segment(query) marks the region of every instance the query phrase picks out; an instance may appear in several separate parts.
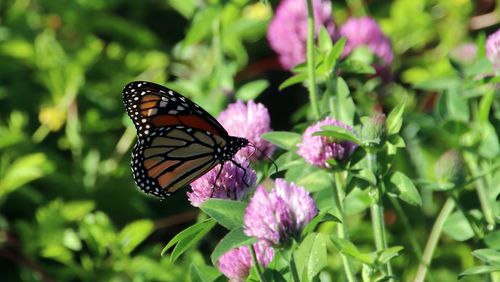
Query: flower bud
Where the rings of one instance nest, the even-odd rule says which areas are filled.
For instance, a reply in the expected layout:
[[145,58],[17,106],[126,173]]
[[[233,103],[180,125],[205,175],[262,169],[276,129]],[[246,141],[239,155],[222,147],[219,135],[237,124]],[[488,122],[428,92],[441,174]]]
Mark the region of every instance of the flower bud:
[[385,142],[387,134],[386,123],[385,124],[386,118],[383,113],[378,113],[371,117],[365,117],[361,118],[362,125],[361,136],[364,144],[369,147],[381,147]]

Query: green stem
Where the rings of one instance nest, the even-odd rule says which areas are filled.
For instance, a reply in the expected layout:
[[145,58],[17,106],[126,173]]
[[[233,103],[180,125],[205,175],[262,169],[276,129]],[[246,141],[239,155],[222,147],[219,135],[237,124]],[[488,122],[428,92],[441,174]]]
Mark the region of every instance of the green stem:
[[439,240],[445,222],[455,207],[455,202],[453,198],[449,197],[446,201],[441,210],[433,226],[425,247],[423,256],[422,261],[419,265],[414,281],[415,282],[423,282],[425,278],[427,270],[430,265],[433,255],[435,249]]
[[316,91],[315,70],[314,47],[314,14],[312,6],[312,0],[307,0],[308,16],[308,27],[307,50],[307,66],[309,85],[309,97],[313,113],[316,119],[320,119],[320,114],[318,104]]
[[266,281],[263,275],[262,269],[261,269],[259,264],[257,258],[254,246],[253,245],[249,245],[252,262],[252,264],[253,264],[255,268],[260,281],[262,282],[266,282]]
[[[487,186],[485,182],[484,176],[481,176],[475,181],[476,189],[479,200],[481,207],[483,213],[486,221],[488,230],[494,230],[495,226],[495,220],[490,203],[488,197]],[[477,164],[477,160],[470,154],[464,153],[464,158],[467,165],[470,170],[473,177],[480,175],[480,172]]]
[[[334,191],[333,195],[336,207],[337,207],[337,214],[339,215],[341,222],[340,224],[337,224],[337,234],[339,238],[344,239],[348,239],[347,225],[347,221],[346,216],[344,205],[345,194],[343,188],[342,181],[342,177],[339,171],[334,173],[335,180]],[[353,272],[352,265],[349,257],[341,253],[341,257],[343,264],[346,277],[349,282],[357,281]]]
[[[372,203],[370,209],[371,216],[374,235],[375,246],[377,251],[382,251],[387,248],[387,244],[385,236],[385,229],[383,216],[382,194],[380,184],[377,184],[371,187],[370,195],[372,199]],[[369,168],[371,172],[376,176],[377,166],[376,153],[368,151],[367,154]],[[392,267],[390,261],[386,263],[386,269],[385,274],[392,276]]]

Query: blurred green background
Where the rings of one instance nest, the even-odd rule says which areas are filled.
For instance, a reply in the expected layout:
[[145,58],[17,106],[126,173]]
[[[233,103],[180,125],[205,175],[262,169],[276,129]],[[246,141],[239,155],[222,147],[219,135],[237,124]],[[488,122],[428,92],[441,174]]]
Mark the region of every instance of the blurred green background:
[[[65,280],[106,281],[185,281],[191,262],[203,264],[220,237],[221,230],[214,232],[198,247],[173,264],[159,255],[163,245],[177,233],[197,219],[198,210],[190,206],[183,191],[162,202],[141,193],[134,184],[129,166],[131,145],[135,142],[135,130],[126,115],[121,96],[122,86],[133,80],[148,80],[164,84],[191,98],[213,114],[220,112],[227,103],[235,100],[255,98],[269,108],[274,129],[289,130],[295,122],[292,114],[307,101],[306,90],[298,86],[279,92],[277,86],[291,74],[282,70],[266,39],[266,29],[277,1],[264,5],[258,1],[188,0],[83,0],[65,1],[43,0],[0,0],[0,272],[2,281],[61,281]],[[357,1],[333,1],[334,20],[340,24],[352,15],[359,16],[366,13],[376,18],[393,43],[395,81],[386,88],[382,106],[389,109],[404,98],[411,102],[408,109],[416,115],[425,116],[432,94],[405,89],[409,86],[454,72],[447,55],[460,43],[484,40],[484,35],[498,28],[494,1],[428,0],[366,1],[363,10]],[[450,244],[439,250],[435,264],[435,281],[454,280],[459,272],[476,264],[470,253],[474,248],[471,244],[454,241],[450,236],[444,239]],[[423,245],[438,207],[428,198],[428,206],[408,213],[415,227],[415,234]],[[370,227],[367,218],[355,217],[353,239],[369,244],[371,239],[361,236]],[[416,259],[409,255],[397,260],[396,266],[404,282],[415,271],[414,267],[405,270],[407,264],[416,264]],[[429,167],[441,152],[439,145],[425,150],[429,157],[418,164],[424,175],[433,169]],[[392,236],[404,236],[398,221],[388,225]],[[266,90],[261,94],[245,91],[251,82]],[[487,14],[496,15],[497,22],[490,23],[480,16]],[[423,139],[424,144],[433,144],[433,132]],[[338,269],[339,259],[332,258],[331,269]],[[360,104],[370,109],[372,102],[360,100]]]

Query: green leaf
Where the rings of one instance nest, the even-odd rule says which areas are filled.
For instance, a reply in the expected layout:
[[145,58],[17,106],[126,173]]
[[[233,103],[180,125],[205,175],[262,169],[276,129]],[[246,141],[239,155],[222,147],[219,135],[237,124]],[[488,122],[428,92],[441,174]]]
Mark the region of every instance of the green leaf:
[[204,39],[212,30],[212,25],[216,20],[217,17],[221,15],[221,11],[218,7],[213,5],[209,5],[203,9],[199,9],[197,13],[194,16],[191,27],[189,29],[183,43],[183,47],[185,48]]
[[372,256],[372,255],[360,252],[353,243],[345,239],[332,235],[330,237],[333,244],[340,252],[346,255],[348,255],[361,262],[365,264],[372,265],[374,264],[374,260]]
[[480,249],[473,251],[472,254],[479,259],[487,264],[497,265],[500,266],[500,252],[496,250],[490,249]]
[[363,211],[369,207],[370,207],[371,203],[371,198],[369,194],[369,189],[364,189],[364,190],[356,187],[349,193],[345,199],[345,203],[346,213],[348,215],[353,215]]
[[280,85],[278,89],[281,91],[282,90],[287,87],[300,83],[306,80],[307,78],[307,73],[300,73],[298,74],[293,76],[287,79],[282,83]]
[[454,77],[448,77],[442,78],[444,77],[440,78],[433,78],[430,80],[423,81],[418,83],[414,85],[415,88],[425,90],[446,90],[450,88],[451,87],[455,87],[461,84],[461,82]]
[[259,96],[269,85],[269,82],[266,80],[257,80],[245,84],[241,87],[240,87],[236,93],[236,98],[245,101],[252,100]]
[[349,125],[353,125],[354,119],[356,112],[356,107],[352,98],[350,94],[349,88],[345,80],[341,77],[337,77],[336,86],[336,99],[338,99],[338,106],[336,110],[335,116],[341,121]]
[[5,173],[0,180],[0,197],[1,197],[17,189],[30,182],[40,178],[52,170],[52,165],[44,153],[36,153],[28,155],[19,158],[9,165]]
[[243,216],[246,208],[246,204],[242,202],[238,201],[218,199],[210,199],[201,204],[200,209],[202,210],[213,218],[221,225],[225,227],[230,230],[243,226]]
[[311,192],[315,192],[323,189],[327,189],[331,187],[333,182],[332,175],[329,173],[323,170],[317,170],[313,172],[302,177],[297,181],[296,182],[297,185],[302,186],[308,191]]
[[400,255],[400,251],[404,249],[402,246],[395,246],[386,249],[381,252],[380,253],[378,256],[378,262],[383,265],[384,264],[385,264],[395,257]]
[[154,229],[154,225],[152,221],[148,220],[137,220],[125,226],[121,231],[118,236],[118,243],[125,254],[129,254],[131,252],[152,233]]
[[359,172],[353,174],[354,177],[362,179],[366,181],[372,185],[376,185],[377,183],[377,179],[373,172],[370,169],[364,168],[360,170],[359,171]]
[[495,230],[497,231],[493,231],[487,234],[486,235],[484,239],[485,242],[488,247],[491,248],[495,249],[500,250],[500,230]]
[[422,206],[422,200],[420,195],[417,189],[411,180],[404,174],[396,170],[391,176],[389,181],[390,181],[389,185],[392,189],[391,190],[398,192],[398,197],[404,201],[412,205],[417,206]]
[[316,132],[312,135],[315,136],[323,136],[330,137],[345,141],[349,141],[358,144],[362,143],[361,142],[354,134],[354,133],[342,127],[329,125],[326,125],[321,127],[323,131]]
[[315,276],[325,267],[327,266],[326,240],[326,235],[319,233],[311,233],[305,238],[294,253],[295,264],[301,281],[312,281]]
[[453,214],[449,216],[444,225],[443,228],[444,233],[458,241],[466,241],[474,236],[473,230],[468,221],[464,215],[461,211],[457,211],[453,213]]
[[199,241],[215,226],[216,222],[214,219],[210,218],[195,224],[187,228],[179,233],[173,238],[169,242],[164,248],[161,253],[163,256],[165,252],[173,246],[176,245],[172,253],[170,258],[172,262],[173,262],[188,249],[193,246]]
[[343,50],[346,42],[346,38],[342,38],[338,40],[337,40],[334,45],[330,50],[327,55],[325,59],[324,65],[326,70],[331,70],[342,53]]
[[470,114],[469,111],[469,107],[467,99],[461,95],[461,94],[456,88],[452,88],[445,92],[445,96],[446,108],[448,116],[451,120],[467,122],[469,119]]
[[315,217],[309,222],[303,230],[303,234],[308,234],[313,231],[315,230],[315,229],[320,223],[325,222],[334,222],[341,223],[341,220],[327,211],[323,210]]
[[217,245],[213,251],[211,255],[211,260],[213,265],[217,265],[217,262],[220,257],[221,256],[230,250],[243,245],[247,245],[252,244],[256,239],[249,237],[244,234],[242,227],[231,230],[224,238],[223,237]]
[[470,268],[463,272],[458,275],[459,280],[465,276],[475,275],[491,273],[500,271],[500,265],[484,265],[482,266],[478,266]]
[[197,265],[194,263],[192,263],[189,272],[190,270],[190,277],[192,282],[212,282],[218,280],[223,277],[222,276],[218,270],[214,267],[203,265]]
[[294,152],[285,152],[285,153],[279,156],[275,161],[275,162],[278,167],[278,171],[283,171],[287,170],[292,167],[297,166],[304,166],[305,164],[304,160]]
[[280,131],[273,131],[263,134],[261,137],[266,140],[279,147],[288,151],[295,151],[296,147],[297,144],[302,140],[302,136],[299,134],[294,132]]
[[364,62],[358,60],[352,59],[348,59],[340,63],[340,67],[343,71],[347,73],[362,74],[375,74],[376,72],[374,68],[370,65]]
[[327,52],[331,49],[333,45],[330,34],[328,32],[324,26],[320,26],[319,34],[318,39],[318,45],[319,49],[323,52]]
[[388,135],[398,134],[400,130],[403,122],[402,117],[405,108],[405,104],[400,104],[390,112],[386,120],[386,124],[387,130]]

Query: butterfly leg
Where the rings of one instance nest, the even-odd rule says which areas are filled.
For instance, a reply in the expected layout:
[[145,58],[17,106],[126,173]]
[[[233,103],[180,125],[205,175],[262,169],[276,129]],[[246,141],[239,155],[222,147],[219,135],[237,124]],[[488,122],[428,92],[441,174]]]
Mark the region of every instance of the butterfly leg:
[[237,167],[243,170],[244,173],[243,178],[243,182],[247,187],[251,187],[250,186],[246,181],[247,172],[245,168],[240,165],[242,164],[240,164],[235,161],[231,159],[230,161]]
[[221,163],[220,166],[220,168],[214,181],[212,191],[210,197],[211,198],[213,198],[214,192],[216,188],[217,190],[217,181],[219,178],[222,172],[224,165],[224,163]]

